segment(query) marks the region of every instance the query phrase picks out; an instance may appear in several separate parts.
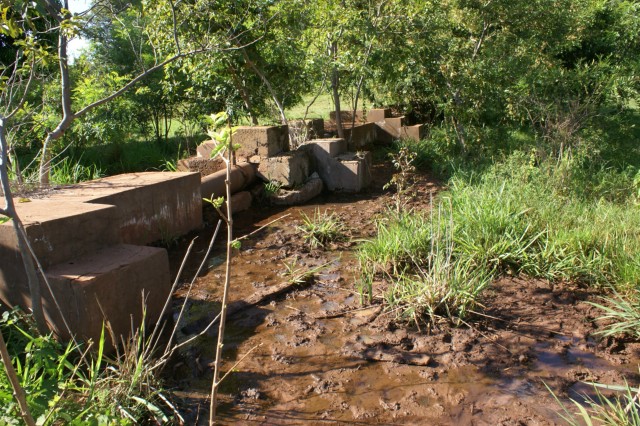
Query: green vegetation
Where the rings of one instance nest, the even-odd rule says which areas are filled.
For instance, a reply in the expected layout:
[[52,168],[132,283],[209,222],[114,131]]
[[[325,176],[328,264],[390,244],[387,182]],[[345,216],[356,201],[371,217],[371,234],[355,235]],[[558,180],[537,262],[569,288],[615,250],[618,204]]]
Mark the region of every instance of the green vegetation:
[[[640,404],[638,400],[640,389],[632,387],[626,381],[624,386],[618,386],[595,383],[588,383],[594,386],[595,397],[585,396],[586,405],[573,399],[571,401],[577,410],[575,414],[551,392],[562,410],[561,416],[570,426],[593,425],[595,424],[607,426],[640,426]],[[603,395],[600,389],[608,390],[617,392],[618,394],[611,396],[607,396]]]
[[302,211],[301,213],[303,224],[297,228],[302,232],[304,239],[311,248],[325,247],[329,243],[341,241],[346,238],[344,223],[340,219],[335,213],[321,212],[316,208],[312,218]]
[[[50,335],[42,336],[38,335],[32,318],[17,311],[4,313],[0,322],[0,329],[5,337],[13,365],[26,392],[29,409],[38,423],[43,425],[64,424],[78,425],[85,424],[135,424],[141,421],[166,422],[173,418],[175,409],[162,394],[156,367],[145,352],[144,333],[139,333],[113,358],[105,357],[104,350],[107,337],[103,336],[93,347],[77,347],[73,342],[63,346]],[[10,425],[22,423],[19,408],[13,397],[13,391],[3,368],[0,372],[0,423]]]

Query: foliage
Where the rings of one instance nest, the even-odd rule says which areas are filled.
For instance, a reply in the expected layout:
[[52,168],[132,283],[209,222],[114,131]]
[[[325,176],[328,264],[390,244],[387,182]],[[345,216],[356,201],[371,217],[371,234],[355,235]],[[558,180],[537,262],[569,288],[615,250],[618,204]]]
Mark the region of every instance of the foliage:
[[393,166],[397,171],[388,183],[384,185],[384,189],[394,186],[396,190],[394,196],[394,200],[397,214],[399,213],[411,197],[412,179],[415,169],[414,162],[417,156],[416,152],[411,150],[406,146],[402,146],[396,154],[390,153],[389,155],[392,161]]
[[[145,349],[144,329],[140,330],[115,358],[107,358],[104,353],[105,337],[104,332],[96,348],[80,348],[72,342],[64,346],[51,335],[39,337],[31,318],[15,310],[3,314],[0,324],[0,328],[6,339],[14,367],[26,392],[29,408],[39,424],[130,424],[152,419],[159,423],[167,423],[176,411],[161,394],[161,387]],[[13,399],[12,390],[3,369],[0,373],[0,398],[3,407],[0,413],[0,421],[9,424],[20,424],[19,409]]]
[[346,238],[346,233],[345,225],[335,213],[326,211],[322,212],[316,208],[312,217],[301,211],[302,221],[302,225],[298,226],[298,230],[301,231],[304,239],[311,248],[325,247],[329,243],[340,241]]

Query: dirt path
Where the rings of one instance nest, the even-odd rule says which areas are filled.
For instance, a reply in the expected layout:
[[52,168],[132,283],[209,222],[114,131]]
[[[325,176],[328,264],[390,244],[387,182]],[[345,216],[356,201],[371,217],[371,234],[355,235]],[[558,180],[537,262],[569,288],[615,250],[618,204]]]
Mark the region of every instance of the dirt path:
[[[317,201],[312,205],[277,211],[258,208],[237,217],[238,236],[248,233],[284,214],[292,215],[251,237],[234,260],[233,300],[242,304],[229,321],[224,353],[227,368],[249,351],[253,351],[222,386],[221,421],[228,424],[354,424],[507,425],[546,425],[559,423],[558,407],[544,385],[562,397],[580,398],[581,393],[593,391],[580,381],[597,381],[605,383],[638,383],[639,344],[614,341],[597,342],[594,338],[596,310],[586,302],[598,296],[587,289],[509,277],[499,280],[486,295],[484,315],[475,317],[468,327],[452,329],[445,325],[429,333],[394,321],[393,313],[384,312],[380,305],[362,307],[357,290],[358,267],[353,255],[354,242],[336,245],[327,250],[308,250],[298,230],[301,211],[312,215],[315,208],[333,210],[347,223],[355,239],[370,237],[374,232],[374,222],[391,204],[391,198],[380,190],[389,177],[389,169],[378,169],[372,191],[360,196],[334,195]],[[215,330],[187,350],[167,374],[170,386],[174,387],[188,424],[206,424]],[[218,312],[223,270],[223,247],[217,244],[207,272],[196,281],[188,311],[188,320],[181,329],[181,338],[197,332]],[[288,288],[286,292],[255,305],[243,302],[289,280],[284,263],[301,270],[324,265],[314,281]],[[438,184],[423,177],[418,184],[417,208],[428,208],[429,195],[439,190]],[[195,249],[202,257],[211,229],[202,232]],[[175,249],[175,266],[185,249]],[[198,260],[196,255],[189,266],[194,271]],[[184,286],[176,296],[183,297],[186,290]]]

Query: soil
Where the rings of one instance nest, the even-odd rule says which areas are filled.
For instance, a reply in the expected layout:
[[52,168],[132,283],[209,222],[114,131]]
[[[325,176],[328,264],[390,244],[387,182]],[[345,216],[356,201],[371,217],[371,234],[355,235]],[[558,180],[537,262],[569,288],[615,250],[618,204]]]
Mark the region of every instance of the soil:
[[[358,265],[354,253],[357,241],[374,235],[376,222],[394,205],[390,193],[381,190],[392,174],[388,165],[375,166],[373,187],[364,194],[331,194],[311,200],[313,204],[283,209],[256,207],[235,217],[236,237],[256,232],[246,239],[232,261],[231,315],[228,320],[224,348],[224,371],[234,369],[221,386],[218,420],[223,424],[322,424],[543,425],[561,424],[560,409],[547,387],[567,404],[595,393],[584,381],[612,384],[639,383],[640,343],[597,338],[599,311],[588,302],[601,302],[597,290],[571,284],[511,277],[500,278],[484,296],[482,312],[457,329],[443,323],[429,330],[399,321],[378,302],[363,306],[358,289]],[[185,349],[166,372],[166,381],[187,424],[207,424],[217,325]],[[203,274],[195,280],[178,332],[179,341],[201,331],[219,310],[224,272],[224,235],[216,242]],[[352,239],[321,249],[309,249],[298,229],[302,213],[312,216],[315,210],[335,212],[349,227]],[[415,185],[416,193],[410,207],[428,210],[431,196],[441,189],[441,183],[421,175]],[[203,257],[213,231],[212,226],[199,233],[182,280],[189,281]],[[313,278],[295,284],[287,268],[300,271],[318,270]],[[173,270],[177,271],[190,239],[172,250]],[[175,318],[189,288],[186,281],[175,294]],[[285,214],[286,218],[270,223]]]

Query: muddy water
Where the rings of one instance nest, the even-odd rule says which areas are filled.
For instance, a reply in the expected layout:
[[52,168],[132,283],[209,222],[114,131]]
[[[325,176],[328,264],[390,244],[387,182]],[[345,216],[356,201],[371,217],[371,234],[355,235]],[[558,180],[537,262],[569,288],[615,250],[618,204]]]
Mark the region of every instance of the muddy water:
[[[258,209],[237,217],[237,235],[247,234],[281,216],[291,215],[249,238],[233,261],[232,300],[239,300],[290,279],[285,262],[293,271],[321,268],[312,282],[293,286],[277,297],[243,309],[229,319],[224,349],[226,370],[250,352],[223,384],[219,418],[226,424],[358,424],[507,425],[518,424],[543,425],[560,423],[557,406],[544,384],[566,401],[592,391],[582,380],[621,384],[624,376],[632,383],[638,383],[639,345],[621,342],[597,342],[593,337],[595,312],[587,302],[595,296],[582,289],[554,287],[547,283],[508,278],[497,282],[485,300],[487,317],[479,317],[468,328],[450,329],[445,326],[428,333],[394,321],[393,313],[384,312],[379,305],[362,307],[357,290],[358,267],[353,255],[354,243],[339,244],[324,250],[308,250],[296,226],[301,224],[301,211],[311,216],[316,208],[336,212],[350,227],[353,239],[367,238],[374,232],[373,219],[384,212],[391,200],[385,194],[373,192],[359,198],[340,196],[320,200],[317,204],[278,211]],[[168,375],[188,424],[206,424],[215,332],[210,332],[182,354],[182,359]],[[220,262],[223,247],[217,244],[206,273],[196,281],[181,338],[194,333],[218,311],[225,266]],[[208,230],[202,234],[195,251],[204,251]],[[425,195],[436,187],[428,183],[421,187]],[[184,286],[176,296],[184,296]]]

